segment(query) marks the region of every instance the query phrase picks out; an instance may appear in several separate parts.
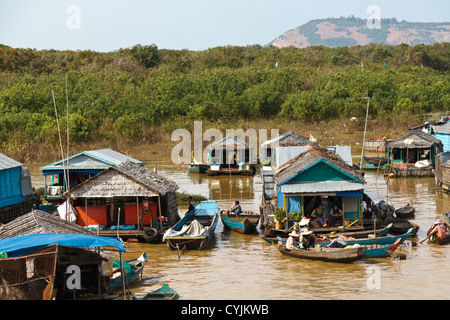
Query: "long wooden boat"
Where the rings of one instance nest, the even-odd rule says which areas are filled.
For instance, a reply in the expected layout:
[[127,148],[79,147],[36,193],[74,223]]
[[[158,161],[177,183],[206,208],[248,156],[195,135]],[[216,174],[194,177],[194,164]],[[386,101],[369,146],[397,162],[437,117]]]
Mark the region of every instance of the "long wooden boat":
[[170,288],[168,284],[163,284],[161,288],[158,289],[153,292],[147,294],[141,299],[144,300],[178,300],[179,296],[177,292],[171,288]]
[[372,164],[376,166],[380,165],[380,166],[384,165],[388,163],[389,159],[388,157],[370,157],[364,156],[364,160],[370,164]]
[[192,163],[188,165],[187,165],[189,172],[198,173],[206,173],[207,169],[208,171],[209,165],[207,164]]
[[[124,279],[125,283],[126,284],[130,284],[134,282],[142,276],[143,271],[145,263],[145,260],[142,260],[138,258],[139,259],[135,259],[127,261],[127,262],[131,267],[134,272],[132,273],[126,274]],[[122,277],[119,275],[114,278],[111,279],[110,284],[111,287],[118,287],[122,286]]]
[[219,219],[219,208],[216,201],[202,201],[196,206],[195,210],[187,214],[176,224],[171,228],[166,231],[163,237],[163,242],[167,242],[169,248],[174,250],[177,249],[198,250],[205,249],[210,244]]
[[227,229],[241,233],[249,233],[255,230],[257,226],[261,216],[260,214],[255,214],[251,212],[243,212],[239,214],[231,213],[225,210],[220,213],[220,217],[222,222]]
[[[398,237],[394,243],[387,244],[381,245],[374,244],[362,245],[367,249],[364,254],[363,258],[378,258],[390,256],[398,247],[402,242],[403,242],[401,237]],[[279,237],[277,237],[279,245],[284,246],[286,245],[286,241],[282,239]],[[320,246],[326,246],[322,243],[320,243]],[[358,244],[356,244],[356,246],[361,246]]]
[[298,249],[290,250],[281,244],[277,244],[277,249],[284,255],[285,255],[297,258],[313,260],[317,260],[329,262],[336,262],[349,263],[362,258],[367,250],[367,248],[363,247],[341,248],[318,248]]
[[406,206],[395,210],[395,213],[398,218],[407,219],[414,218],[415,208],[408,205]]
[[[384,236],[372,238],[365,238],[349,240],[345,239],[348,245],[353,245],[357,244],[362,245],[374,245],[372,244],[380,245],[384,245],[391,244],[395,243],[399,238],[402,243],[407,239],[407,238],[413,234],[414,230],[415,229],[411,228],[404,234],[399,236],[398,235],[392,236]],[[317,237],[316,242],[316,243],[321,244],[319,245],[325,246],[331,243],[331,239],[325,239],[323,240]]]
[[364,255],[364,258],[376,258],[387,257],[391,255],[398,247],[402,242],[400,237],[392,244],[377,246],[378,245],[365,246],[367,249]]

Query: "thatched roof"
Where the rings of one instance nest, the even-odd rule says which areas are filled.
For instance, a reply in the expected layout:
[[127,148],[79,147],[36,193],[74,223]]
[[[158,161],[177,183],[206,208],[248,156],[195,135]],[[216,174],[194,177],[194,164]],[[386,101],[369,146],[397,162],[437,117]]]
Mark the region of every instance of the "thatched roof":
[[412,131],[400,138],[392,141],[387,142],[386,147],[390,149],[398,148],[402,149],[411,148],[430,148],[435,145],[437,146],[442,144],[441,140],[438,139],[420,130]]
[[8,223],[1,226],[0,231],[0,239],[2,239],[20,236],[32,234],[50,233],[65,234],[94,234],[94,233],[72,222],[62,220],[58,215],[54,215],[38,210],[32,210],[31,212],[21,216]]
[[275,175],[275,180],[277,184],[284,182],[315,163],[321,160],[323,160],[328,163],[363,183],[364,179],[362,175],[350,165],[340,159],[336,154],[324,147],[318,146],[312,146],[309,149],[277,168]]
[[71,189],[69,192],[63,193],[67,198],[69,194],[73,197],[78,198],[94,198],[142,196],[146,197],[159,195],[164,196],[171,192],[175,192],[179,188],[176,183],[161,176],[146,168],[127,160],[119,165],[111,167]]
[[159,193],[163,196],[170,192],[175,192],[179,187],[176,183],[146,168],[136,164],[130,161],[125,161],[112,169],[115,169],[131,178],[137,182],[145,186],[154,191]]

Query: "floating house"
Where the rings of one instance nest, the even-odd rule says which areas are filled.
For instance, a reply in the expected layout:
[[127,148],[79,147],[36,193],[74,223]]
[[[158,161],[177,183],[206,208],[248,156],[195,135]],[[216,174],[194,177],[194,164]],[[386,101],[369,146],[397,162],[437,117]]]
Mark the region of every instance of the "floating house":
[[450,151],[450,122],[449,122],[435,128],[434,132],[435,134],[435,138],[439,139],[442,142],[443,146],[443,152],[447,152]]
[[[277,168],[310,149],[313,146],[307,145],[279,145],[274,148],[272,152],[271,166],[263,166],[261,172],[263,183],[263,195],[265,200],[274,199],[276,194],[275,191],[275,187],[274,172],[276,172]],[[350,166],[353,166],[351,151],[351,146],[326,146],[325,149],[333,154]]]
[[263,165],[271,165],[272,155],[275,148],[279,146],[305,146],[309,145],[309,140],[305,137],[298,134],[292,131],[283,134],[273,139],[268,140],[261,144],[260,161]]
[[77,212],[76,221],[78,225],[90,227],[100,226],[100,235],[110,235],[115,236],[118,232],[122,238],[135,237],[151,240],[164,231],[165,227],[175,224],[179,218],[175,193],[178,188],[177,184],[132,161],[128,160],[116,166],[112,166],[75,187],[64,194]]
[[205,170],[207,175],[232,174],[251,175],[255,175],[255,165],[257,162],[256,154],[254,150],[255,146],[251,145],[232,136],[228,136],[223,139],[210,145],[208,151],[207,161],[210,165],[209,169]]
[[393,176],[433,176],[434,174],[433,170],[435,162],[436,155],[442,152],[443,148],[442,141],[420,130],[416,130],[410,132],[402,137],[388,142],[386,146],[388,150],[389,160],[389,164],[384,173]]
[[450,187],[450,152],[445,152],[438,154],[435,158],[435,168],[434,172],[436,184],[446,191],[449,191]]
[[269,227],[273,224],[273,212],[278,209],[285,211],[287,215],[292,214],[302,217],[309,217],[311,213],[321,202],[324,206],[324,212],[328,214],[333,205],[337,204],[344,213],[342,224],[349,224],[354,221],[362,218],[362,207],[364,184],[364,180],[361,174],[351,165],[335,153],[327,148],[319,146],[311,146],[301,153],[285,162],[279,162],[280,166],[272,167],[273,175],[274,195],[271,200],[265,199],[261,210],[264,216],[264,224]]
[[323,203],[325,208],[326,213],[335,203],[344,211],[344,220],[351,222],[362,217],[362,203],[364,184],[364,180],[360,173],[344,162],[337,156],[325,148],[321,147],[311,147],[311,148],[277,168],[275,173],[275,177],[277,200],[277,206],[289,214],[295,212],[300,213],[304,216],[309,217],[312,211],[317,207],[319,203]]
[[46,200],[52,202],[59,202],[64,201],[62,194],[67,191],[66,182],[65,178],[68,174],[70,189],[85,181],[91,177],[109,168],[109,167],[118,165],[124,161],[128,160],[139,165],[144,165],[145,163],[110,149],[98,149],[100,150],[84,151],[76,154],[43,167],[41,169],[44,176],[44,195]]
[[23,167],[21,163],[5,155],[0,153],[0,223],[6,223],[18,217],[31,211],[33,207],[33,204],[38,202],[38,198],[34,196],[29,172],[28,168]]

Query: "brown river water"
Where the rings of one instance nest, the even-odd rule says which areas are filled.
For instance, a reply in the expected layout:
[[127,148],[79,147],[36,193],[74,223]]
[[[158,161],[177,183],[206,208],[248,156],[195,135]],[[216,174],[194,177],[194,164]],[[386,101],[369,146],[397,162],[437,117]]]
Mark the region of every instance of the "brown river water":
[[[441,213],[450,210],[450,196],[435,186],[434,178],[391,178],[387,187],[386,178],[367,171],[366,176],[366,191],[374,201],[384,199],[388,193],[390,203],[398,208],[409,203],[416,208],[415,218],[411,220],[420,226],[418,237],[401,245],[392,257],[362,260],[347,264],[302,260],[284,256],[274,246],[264,241],[256,234],[245,235],[225,230],[221,222],[217,226],[214,239],[209,249],[201,251],[185,251],[179,258],[176,251],[169,250],[166,244],[126,243],[127,251],[125,259],[137,258],[142,252],[146,252],[148,258],[142,281],[130,288],[133,294],[140,296],[157,289],[164,283],[168,283],[184,300],[222,300],[243,299],[258,300],[299,299],[306,297],[310,299],[448,299],[450,295],[450,278],[445,274],[450,264],[450,245],[439,245],[427,242],[418,244],[425,236],[428,229]],[[202,195],[218,202],[220,209],[229,208],[234,200],[239,200],[243,209],[258,212],[261,200],[262,182],[258,174],[253,177],[230,176],[208,177],[203,174],[188,173],[187,167],[158,162],[158,173],[176,182],[180,187],[180,191]],[[38,164],[30,167],[34,187],[43,186],[43,179]],[[154,167],[154,162],[147,160],[149,169]],[[180,207],[179,211],[182,216],[186,208]],[[398,253],[406,255],[406,259],[400,259]]]

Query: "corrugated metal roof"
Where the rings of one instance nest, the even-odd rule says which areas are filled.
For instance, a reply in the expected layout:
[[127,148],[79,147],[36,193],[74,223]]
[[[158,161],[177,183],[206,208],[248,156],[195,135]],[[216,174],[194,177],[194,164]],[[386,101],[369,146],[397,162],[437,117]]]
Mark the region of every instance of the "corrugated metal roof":
[[450,122],[447,123],[443,125],[435,126],[434,131],[435,133],[444,134],[450,134]]
[[1,153],[0,154],[0,170],[3,170],[18,167],[22,166],[22,163],[19,162]]
[[[273,166],[275,167],[279,167],[286,163],[297,156],[311,148],[311,146],[284,146],[280,147],[275,147],[275,154]],[[345,162],[349,165],[353,165],[352,161],[351,148],[350,146],[326,146],[327,149],[333,152],[341,158]]]
[[[84,151],[69,157],[69,169],[106,169],[114,165],[118,165],[128,160],[134,163],[141,165],[145,163],[131,157],[125,155],[116,151],[109,149],[100,149],[98,150]],[[60,160],[54,163],[48,165],[41,168],[41,170],[48,170],[63,169],[66,165],[67,157],[66,159]]]
[[282,193],[332,193],[337,192],[356,191],[364,189],[364,185],[360,183],[353,182],[347,181],[322,181],[318,182],[314,181],[315,182],[303,182],[301,183],[297,182],[294,184],[285,184],[279,187]]

